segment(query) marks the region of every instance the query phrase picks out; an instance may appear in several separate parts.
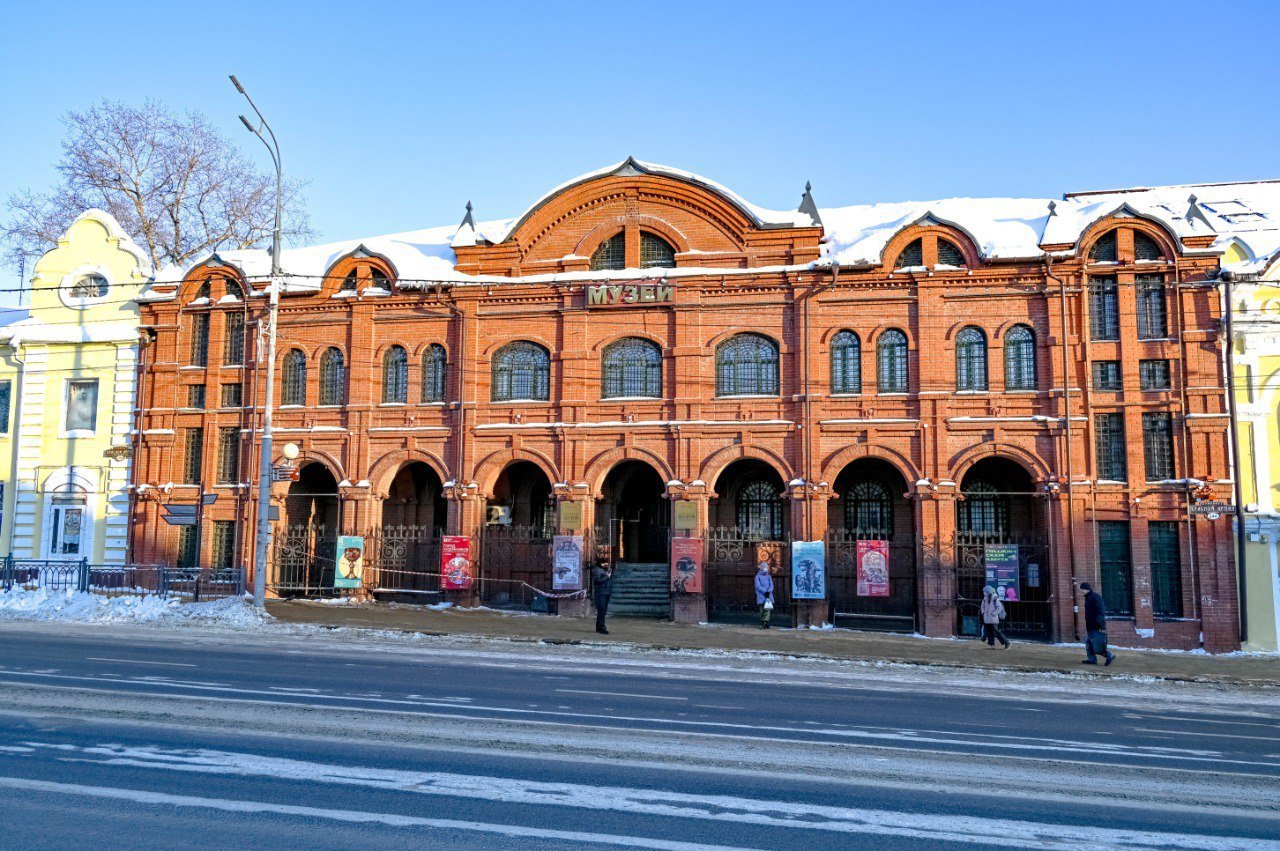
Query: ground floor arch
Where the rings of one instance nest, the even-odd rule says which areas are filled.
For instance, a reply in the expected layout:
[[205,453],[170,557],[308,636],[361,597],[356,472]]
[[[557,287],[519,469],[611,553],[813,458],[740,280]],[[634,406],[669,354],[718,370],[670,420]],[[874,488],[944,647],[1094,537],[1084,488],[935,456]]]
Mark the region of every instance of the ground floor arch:
[[790,576],[787,541],[790,533],[791,501],[780,473],[764,460],[748,457],[735,460],[723,469],[713,484],[713,494],[708,505],[704,583],[709,617],[722,621],[744,621],[754,618],[757,608],[754,578],[759,562],[768,563],[775,581],[774,622],[784,626],[790,623]]
[[668,563],[670,540],[670,502],[666,497],[666,485],[660,473],[648,462],[632,458],[615,464],[604,478],[596,507],[593,534],[597,556],[612,563],[614,568],[612,612],[623,615],[666,616],[671,610]]
[[299,469],[297,480],[290,483],[284,500],[283,523],[276,533],[273,589],[284,596],[308,595],[332,591],[337,539],[340,532],[340,504],[337,479],[329,468],[321,462],[303,462]]
[[447,507],[439,474],[424,461],[411,461],[402,465],[393,477],[380,507],[380,522],[366,535],[366,586],[380,597],[394,599],[402,597],[410,601],[429,602],[439,595],[440,541],[448,522]]
[[481,572],[478,591],[481,602],[495,607],[549,609],[547,599],[539,596],[533,589],[551,589],[551,548],[555,525],[555,507],[551,480],[539,465],[529,460],[515,460],[504,466],[495,480],[491,496],[486,500],[482,523],[478,536]]

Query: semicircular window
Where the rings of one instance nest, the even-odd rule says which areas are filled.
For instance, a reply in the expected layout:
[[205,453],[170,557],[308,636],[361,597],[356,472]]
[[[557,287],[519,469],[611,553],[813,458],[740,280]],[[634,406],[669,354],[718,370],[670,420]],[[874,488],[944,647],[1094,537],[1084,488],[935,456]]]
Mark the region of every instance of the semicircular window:
[[1155,239],[1140,231],[1135,230],[1133,234],[1134,240],[1134,259],[1140,261],[1157,261],[1163,259],[1163,252]]
[[665,240],[654,234],[646,232],[641,232],[641,268],[675,268],[675,248]]
[[594,252],[590,261],[590,270],[595,271],[620,270],[625,268],[625,234],[621,232],[602,243]]
[[943,265],[960,267],[966,265],[966,261],[963,253],[957,245],[945,239],[938,239],[937,245],[938,259],[938,264]]
[[917,238],[905,247],[900,253],[894,265],[895,268],[917,267],[923,265],[923,239]]

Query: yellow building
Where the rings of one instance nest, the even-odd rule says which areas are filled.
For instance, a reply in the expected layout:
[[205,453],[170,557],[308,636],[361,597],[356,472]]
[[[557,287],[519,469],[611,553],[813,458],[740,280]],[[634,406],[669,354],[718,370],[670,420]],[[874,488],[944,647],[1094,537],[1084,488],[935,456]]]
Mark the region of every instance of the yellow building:
[[138,344],[137,293],[153,272],[147,256],[106,212],[91,210],[80,216],[35,266],[26,310],[0,314],[0,355],[0,507],[0,553],[18,559],[87,560],[92,564],[121,564],[127,560],[131,457],[125,450],[132,441]]

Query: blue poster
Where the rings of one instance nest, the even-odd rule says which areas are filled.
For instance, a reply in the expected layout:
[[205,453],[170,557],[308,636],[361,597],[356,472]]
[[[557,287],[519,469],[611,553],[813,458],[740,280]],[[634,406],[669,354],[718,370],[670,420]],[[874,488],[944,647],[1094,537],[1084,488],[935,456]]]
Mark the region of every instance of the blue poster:
[[791,583],[791,595],[793,599],[824,599],[826,595],[825,586],[825,547],[823,541],[805,542],[792,542],[791,550],[792,560]]
[[337,543],[336,564],[335,568],[334,583],[334,588],[358,588],[362,587],[364,538],[356,536],[340,536]]

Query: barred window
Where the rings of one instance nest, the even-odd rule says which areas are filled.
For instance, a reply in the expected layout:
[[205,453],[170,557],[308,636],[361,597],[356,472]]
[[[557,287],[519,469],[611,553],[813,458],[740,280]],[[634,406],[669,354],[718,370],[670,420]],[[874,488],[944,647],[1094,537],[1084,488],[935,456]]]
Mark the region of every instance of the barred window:
[[224,314],[224,326],[225,330],[223,363],[227,365],[242,364],[244,359],[244,317],[242,313],[236,312],[228,312]]
[[1034,390],[1037,385],[1037,375],[1034,332],[1027,326],[1019,325],[1013,327],[1005,334],[1004,343],[1005,371],[1005,390]]
[[956,340],[956,382],[958,390],[984,390],[988,389],[986,335],[978,328],[970,326],[959,331]]
[[300,350],[294,349],[287,353],[284,359],[282,374],[282,384],[281,405],[306,405],[306,388],[307,374],[306,355]]
[[604,242],[595,250],[590,261],[590,267],[591,271],[620,270],[625,268],[625,233],[620,232]]
[[602,353],[602,397],[606,399],[632,397],[662,398],[662,355],[660,347],[651,341],[640,338],[624,338],[608,345]]
[[1101,582],[1101,590],[1109,615],[1132,616],[1134,612],[1133,601],[1133,583],[1130,538],[1130,524],[1126,521],[1098,521],[1097,527]]
[[218,520],[213,522],[212,555],[212,567],[216,569],[224,569],[233,567],[235,559],[235,521]]
[[547,401],[549,397],[550,364],[548,351],[540,345],[526,341],[518,341],[506,345],[495,354],[492,365],[491,399],[496,402],[520,400]]
[[343,278],[338,291],[341,293],[355,293],[357,289],[357,275],[356,271],[351,271]]
[[219,429],[218,480],[218,484],[238,483],[239,479],[240,437],[239,427],[225,427]]
[[1154,261],[1163,259],[1163,254],[1159,245],[1153,238],[1144,233],[1135,230],[1133,234],[1134,242],[1134,260]]
[[199,555],[198,550],[198,527],[193,525],[179,527],[177,559],[177,567],[189,568],[198,566]]
[[963,492],[964,498],[959,503],[959,528],[961,532],[982,537],[993,542],[1004,541],[1010,535],[1009,501],[1008,496],[1000,492],[996,486],[988,481],[979,480],[965,485]]
[[1142,414],[1144,451],[1147,481],[1158,481],[1171,479],[1175,476],[1173,456],[1172,418],[1170,412],[1151,412]]
[[1173,521],[1153,521],[1148,524],[1152,591],[1153,614],[1158,617],[1179,618],[1183,616],[1182,581],[1179,524]]
[[947,240],[940,239],[937,241],[938,263],[942,265],[957,266],[965,266],[966,262],[963,254],[957,245]]
[[864,481],[856,484],[845,494],[844,501],[846,529],[862,534],[888,537],[892,535],[893,525],[893,503],[888,490],[882,483],[874,481]]
[[203,444],[204,430],[201,426],[184,429],[184,445],[183,484],[200,484],[202,476]]
[[1167,390],[1171,388],[1171,381],[1170,362],[1165,359],[1141,360],[1139,364],[1140,372],[1140,388],[1145,391],[1154,391]]
[[1163,277],[1156,275],[1139,275],[1134,279],[1137,287],[1138,337],[1142,339],[1162,339],[1168,336],[1166,296]]
[[894,268],[918,267],[923,265],[923,243],[922,239],[916,239],[904,248],[900,253],[894,264]]
[[371,286],[374,288],[390,291],[391,287],[389,279],[385,273],[375,268],[370,270]]
[[1089,285],[1089,300],[1091,338],[1095,340],[1119,340],[1119,318],[1118,289],[1115,277],[1091,277]]
[[383,362],[382,403],[407,403],[408,373],[407,352],[402,346],[393,345],[384,353]]
[[1089,258],[1092,262],[1116,262],[1118,258],[1117,232],[1113,230],[1099,238],[1092,247]]
[[191,321],[191,338],[190,365],[203,367],[207,366],[208,358],[210,315],[206,312],[193,315]]
[[856,394],[862,392],[861,373],[861,343],[857,334],[848,330],[841,330],[832,339],[830,357],[831,379],[831,392],[835,394]]
[[322,356],[320,363],[320,405],[343,405],[345,397],[346,373],[344,356],[339,349],[330,346]]
[[443,346],[439,344],[431,344],[423,354],[422,359],[422,374],[421,401],[425,403],[434,403],[446,401],[447,353]]
[[1101,360],[1092,362],[1093,386],[1096,391],[1120,391],[1122,387],[1122,378],[1119,361],[1113,360]]
[[221,385],[221,403],[220,407],[225,409],[240,408],[243,406],[243,385],[240,383],[230,383]]
[[1127,480],[1126,445],[1123,417],[1122,413],[1101,413],[1094,416],[1097,465],[1097,478],[1104,480],[1123,481]]
[[206,405],[206,385],[202,384],[196,385],[187,385],[187,407],[195,409],[204,409]]
[[641,268],[675,268],[675,248],[659,236],[645,232],[641,232]]
[[755,480],[745,485],[738,494],[735,507],[737,526],[748,540],[780,540],[783,535],[782,521],[783,505],[781,497],[775,486],[764,480]]
[[79,277],[70,287],[70,294],[72,298],[81,300],[99,298],[105,298],[109,291],[109,282],[102,274],[90,273]]
[[773,340],[763,335],[743,332],[719,344],[716,350],[716,396],[775,395],[779,393],[779,348]]
[[877,340],[877,390],[881,393],[904,393],[908,391],[909,382],[908,367],[908,342],[905,334],[897,329],[889,329],[882,333]]
[[243,288],[237,280],[227,277],[224,281],[224,289],[225,295],[231,296],[235,298],[243,300],[244,296]]
[[0,384],[0,434],[9,433],[9,424],[11,401],[11,392],[12,382],[3,380]]

